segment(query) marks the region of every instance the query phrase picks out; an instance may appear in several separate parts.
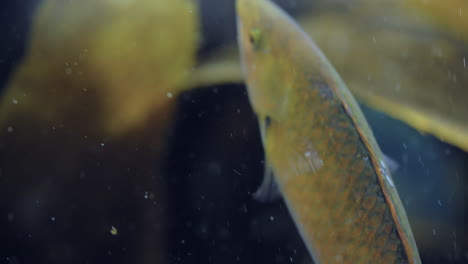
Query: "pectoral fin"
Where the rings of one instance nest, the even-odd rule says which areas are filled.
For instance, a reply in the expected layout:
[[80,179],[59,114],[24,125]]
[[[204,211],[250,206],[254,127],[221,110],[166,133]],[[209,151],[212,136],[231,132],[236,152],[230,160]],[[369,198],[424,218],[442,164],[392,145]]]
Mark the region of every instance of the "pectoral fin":
[[[266,159],[265,166],[265,172],[263,181],[259,188],[254,195],[254,199],[264,202],[271,202],[280,198],[281,194],[279,186],[275,176],[277,176],[285,182],[290,177],[294,177],[301,174],[314,173],[323,166],[323,162],[312,143],[306,139],[296,140],[292,137],[289,128],[281,126],[268,116],[259,116],[259,125],[261,137],[264,147],[266,153],[270,154],[270,158],[274,159],[278,175],[274,175],[273,168],[270,164],[271,160]],[[280,158],[278,155],[284,155],[285,159]]]
[[277,184],[274,178],[272,167],[269,164],[267,160],[265,163],[265,170],[263,180],[260,186],[257,191],[253,194],[254,199],[255,199],[261,202],[273,202],[281,198],[281,194]]
[[383,159],[384,161],[391,173],[395,173],[398,170],[399,166],[398,162],[391,158],[387,155],[384,152],[383,155]]

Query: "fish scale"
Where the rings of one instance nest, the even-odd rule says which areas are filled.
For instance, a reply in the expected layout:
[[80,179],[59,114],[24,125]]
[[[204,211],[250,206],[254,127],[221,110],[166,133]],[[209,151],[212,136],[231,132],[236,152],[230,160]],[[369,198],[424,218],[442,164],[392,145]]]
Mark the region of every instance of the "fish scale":
[[[289,206],[294,210],[296,202],[289,202],[289,192],[295,192],[295,186],[301,186],[308,191],[300,193],[304,196],[299,198],[302,210],[297,210],[301,216],[302,222],[306,223],[305,232],[311,232],[308,236],[318,244],[328,245],[328,243],[343,244],[346,249],[340,254],[329,254],[335,259],[324,259],[323,263],[331,263],[337,260],[345,260],[350,263],[355,263],[363,261],[363,256],[358,255],[353,259],[355,248],[370,248],[370,255],[376,255],[376,259],[386,260],[390,263],[404,263],[405,255],[402,249],[399,237],[392,216],[377,179],[376,173],[372,164],[356,157],[366,157],[371,155],[363,143],[351,120],[342,105],[341,101],[336,96],[326,97],[331,103],[323,103],[323,97],[318,100],[311,96],[302,101],[303,95],[291,100],[294,104],[288,109],[296,118],[275,125],[289,131],[300,131],[289,133],[285,145],[298,146],[294,141],[302,141],[306,138],[315,145],[319,152],[324,154],[322,158],[325,165],[316,172],[290,177],[281,186],[285,186],[282,190]],[[349,232],[350,226],[343,224],[343,217],[352,217],[360,212],[362,215],[351,228],[358,230],[362,227],[366,238],[350,244],[356,234]],[[349,125],[329,133],[328,125],[329,120],[338,120]],[[321,200],[328,201],[327,206],[321,208],[312,202],[318,195]],[[310,126],[304,124],[298,113],[306,113],[311,122]],[[316,219],[326,213],[329,224],[324,226]],[[314,238],[315,226],[319,226],[322,234],[320,238]],[[313,90],[320,86],[312,83],[303,86]],[[332,119],[323,113],[337,112]],[[315,105],[321,105],[320,111],[312,111]],[[305,207],[312,208],[317,207],[316,211],[304,211]],[[324,139],[332,137],[334,143],[329,143]],[[347,173],[343,172],[342,168],[351,168]],[[338,153],[329,150],[341,149]],[[327,105],[330,109],[323,109],[323,105]],[[382,228],[389,224],[392,228]],[[326,122],[313,122],[319,119]],[[273,163],[275,158],[273,154],[271,158]],[[302,109],[312,109],[306,112]],[[321,184],[314,179],[320,179]],[[320,246],[315,246],[321,252]],[[272,149],[272,153],[279,153]],[[328,238],[325,234],[332,234]],[[323,228],[328,226],[329,231]],[[311,117],[310,112],[315,113]]]
[[243,68],[247,84],[250,102],[259,119],[266,158],[295,223],[309,251],[317,263],[420,263],[416,245],[404,210],[388,171],[383,163],[382,154],[359,107],[341,79],[320,51],[290,18],[272,3],[265,0],[237,0],[239,41]]
[[[336,261],[345,260],[350,263],[362,263],[364,254],[354,254],[360,248],[373,248],[370,255],[377,254],[376,259],[389,261],[385,263],[404,263],[404,253],[401,249],[398,236],[394,227],[389,232],[388,228],[378,228],[389,223],[394,226],[393,220],[376,180],[369,180],[369,178],[377,179],[371,164],[367,163],[361,172],[352,172],[348,175],[355,175],[354,184],[347,184],[352,188],[346,188],[337,177],[336,161],[331,160],[330,167],[326,165],[316,172],[290,177],[284,184],[280,184],[288,205],[292,211],[296,211],[300,218],[302,223],[308,223],[302,227],[307,236],[312,238],[317,252],[325,252],[324,256],[329,255],[334,259],[321,258],[324,263],[332,263]],[[345,249],[340,254],[326,254],[326,248],[321,249],[319,245],[326,246],[330,243],[338,244],[342,243]],[[357,230],[356,234],[348,231],[350,227],[343,224],[343,217],[352,217],[360,212],[362,215],[351,228]],[[302,186],[306,191],[300,192],[301,197],[294,197],[297,186]],[[343,192],[353,197],[345,197],[334,191],[341,188],[347,191]],[[321,197],[318,201],[328,201],[323,208],[316,202],[317,196]],[[357,239],[360,243],[351,243],[347,242],[354,240],[356,235],[367,239]],[[384,259],[386,251],[399,252],[396,254],[390,254]],[[318,226],[321,233],[320,237],[315,236]],[[368,199],[369,203],[359,203],[359,201]],[[328,225],[323,225],[323,219],[327,219]],[[324,165],[330,160],[324,157]],[[365,163],[361,159],[353,162]],[[319,131],[325,131],[319,127],[315,127]],[[351,136],[358,137],[355,131]],[[298,130],[305,126],[301,123]],[[324,144],[325,149],[331,148]],[[315,180],[316,178],[320,179],[321,183]],[[315,142],[319,142],[312,138],[310,139]],[[391,240],[390,233],[394,234]],[[295,130],[293,126],[288,129]],[[300,135],[301,138],[308,135]],[[347,137],[341,139],[347,141]],[[367,156],[368,153],[361,153]],[[295,204],[300,204],[299,208]],[[387,243],[387,239],[392,241]],[[364,231],[359,232],[360,228]],[[396,244],[397,248],[392,246]]]

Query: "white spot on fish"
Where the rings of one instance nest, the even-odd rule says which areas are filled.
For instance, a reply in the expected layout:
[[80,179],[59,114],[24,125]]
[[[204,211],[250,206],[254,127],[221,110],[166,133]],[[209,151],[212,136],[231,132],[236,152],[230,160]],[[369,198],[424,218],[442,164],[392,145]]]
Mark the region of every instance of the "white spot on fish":
[[301,174],[305,173],[314,172],[321,168],[323,166],[323,162],[316,151],[312,144],[308,142],[306,142],[306,144],[305,148],[307,151],[303,154],[305,158],[305,162],[303,158],[298,159],[298,157],[294,158],[295,157],[290,157],[292,158],[291,162],[296,166],[292,166],[292,167],[296,172],[297,174]]
[[18,105],[18,102],[15,98],[14,100],[13,98],[12,103],[16,105],[17,103]]
[[173,94],[170,92],[168,92],[167,95],[168,98],[173,98]]

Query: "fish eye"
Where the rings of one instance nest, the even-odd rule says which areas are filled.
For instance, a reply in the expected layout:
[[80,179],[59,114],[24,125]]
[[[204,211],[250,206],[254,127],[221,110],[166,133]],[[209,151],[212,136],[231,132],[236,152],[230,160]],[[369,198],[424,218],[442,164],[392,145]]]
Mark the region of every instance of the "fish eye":
[[249,33],[249,39],[250,43],[254,46],[255,49],[259,49],[261,45],[262,33],[260,29],[252,29]]

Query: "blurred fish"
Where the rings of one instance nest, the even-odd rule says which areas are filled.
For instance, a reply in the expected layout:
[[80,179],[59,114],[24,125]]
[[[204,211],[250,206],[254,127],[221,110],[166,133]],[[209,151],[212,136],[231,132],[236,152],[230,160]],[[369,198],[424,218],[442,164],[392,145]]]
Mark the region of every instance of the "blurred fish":
[[1,129],[14,125],[11,120],[22,114],[33,116],[37,121],[57,123],[72,122],[80,132],[90,134],[103,133],[102,137],[119,137],[148,121],[152,113],[173,103],[174,99],[180,92],[186,76],[193,66],[198,43],[198,16],[197,5],[194,1],[178,0],[173,2],[144,0],[128,1],[99,1],[75,2],[55,0],[47,0],[40,3],[33,20],[27,52],[7,84],[0,106],[0,125]]
[[363,115],[352,95],[324,55],[298,26],[284,13],[269,1],[259,0],[237,0],[239,46],[251,104],[259,119],[262,140],[264,145],[266,160],[265,178],[261,188],[274,188],[276,181],[311,255],[317,263],[420,263],[419,254],[404,210],[381,152]]
[[[166,204],[163,166],[168,147],[168,141],[177,105],[176,98],[181,91],[181,85],[194,63],[198,34],[198,15],[196,2],[186,0],[80,1],[46,0],[41,2],[34,16],[26,52],[5,88],[0,107],[0,163],[2,183],[0,187],[0,212],[15,214],[15,220],[3,228],[5,240],[13,247],[35,249],[26,251],[19,262],[52,263],[85,262],[91,259],[98,262],[143,263],[167,263],[166,226],[166,214],[159,210]],[[49,228],[47,214],[53,214],[63,224]],[[26,231],[36,238],[27,242],[16,238]],[[108,232],[113,226],[119,230],[115,236]],[[105,251],[114,253],[103,257]]]

